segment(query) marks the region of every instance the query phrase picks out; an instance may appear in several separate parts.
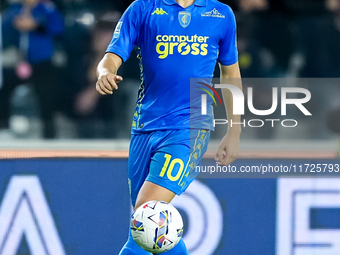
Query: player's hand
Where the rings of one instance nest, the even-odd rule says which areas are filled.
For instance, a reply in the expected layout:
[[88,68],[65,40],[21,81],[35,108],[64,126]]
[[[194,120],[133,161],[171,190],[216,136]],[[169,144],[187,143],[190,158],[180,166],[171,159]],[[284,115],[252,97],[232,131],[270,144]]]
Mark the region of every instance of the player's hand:
[[106,74],[100,75],[96,84],[96,89],[100,94],[104,95],[113,94],[113,90],[117,90],[118,89],[118,85],[116,85],[124,79],[120,76],[116,75],[112,73],[108,73]]
[[225,135],[221,142],[218,150],[216,154],[215,159],[219,165],[226,166],[230,164],[235,161],[239,154],[240,134],[240,132],[235,132],[229,131],[226,136]]

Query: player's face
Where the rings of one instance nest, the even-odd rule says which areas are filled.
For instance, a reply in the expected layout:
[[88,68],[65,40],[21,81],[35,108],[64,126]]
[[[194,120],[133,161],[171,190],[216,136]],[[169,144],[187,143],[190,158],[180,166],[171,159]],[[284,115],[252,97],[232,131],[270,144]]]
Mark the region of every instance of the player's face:
[[338,0],[327,0],[326,5],[326,6],[328,9],[329,10],[333,12],[339,12],[340,10],[340,1]]
[[23,2],[24,4],[33,6],[37,4],[39,0],[23,0]]

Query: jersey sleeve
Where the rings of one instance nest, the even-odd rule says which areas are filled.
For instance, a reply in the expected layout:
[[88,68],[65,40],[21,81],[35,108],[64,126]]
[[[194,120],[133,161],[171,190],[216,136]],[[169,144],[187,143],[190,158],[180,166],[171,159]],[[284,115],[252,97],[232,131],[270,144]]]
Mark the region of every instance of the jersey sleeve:
[[111,52],[116,54],[122,58],[124,62],[128,59],[132,51],[136,45],[138,39],[140,28],[140,22],[142,13],[143,5],[142,1],[138,1],[133,2],[125,12],[118,23],[116,27],[111,41],[105,53]]
[[223,65],[231,65],[235,64],[238,60],[237,40],[236,33],[236,21],[235,16],[233,12],[229,7],[228,9],[228,13],[226,16],[225,21],[226,21],[223,35],[221,40],[219,44],[219,51],[218,62],[222,64]]

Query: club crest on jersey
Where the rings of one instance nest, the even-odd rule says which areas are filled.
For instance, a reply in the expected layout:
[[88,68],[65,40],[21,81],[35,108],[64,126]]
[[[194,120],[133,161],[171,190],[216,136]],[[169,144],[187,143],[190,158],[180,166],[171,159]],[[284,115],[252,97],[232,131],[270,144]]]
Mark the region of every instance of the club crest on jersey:
[[191,14],[190,12],[182,11],[183,12],[179,12],[178,16],[180,25],[184,28],[185,28],[190,24],[191,18]]

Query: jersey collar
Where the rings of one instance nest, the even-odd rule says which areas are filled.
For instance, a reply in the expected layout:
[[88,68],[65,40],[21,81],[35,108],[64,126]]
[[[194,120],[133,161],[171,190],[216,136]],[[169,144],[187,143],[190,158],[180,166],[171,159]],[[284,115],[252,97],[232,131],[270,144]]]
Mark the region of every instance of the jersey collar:
[[[207,0],[196,0],[194,3],[195,6],[201,6],[203,7],[207,5]],[[176,0],[163,0],[165,4],[169,5],[173,5],[177,4]]]

